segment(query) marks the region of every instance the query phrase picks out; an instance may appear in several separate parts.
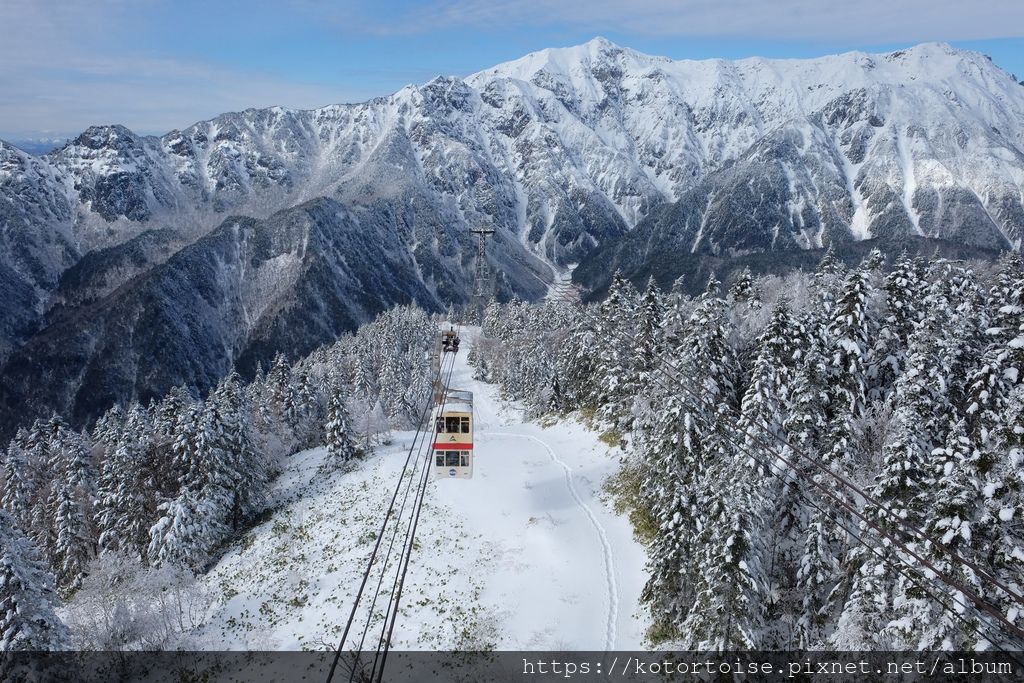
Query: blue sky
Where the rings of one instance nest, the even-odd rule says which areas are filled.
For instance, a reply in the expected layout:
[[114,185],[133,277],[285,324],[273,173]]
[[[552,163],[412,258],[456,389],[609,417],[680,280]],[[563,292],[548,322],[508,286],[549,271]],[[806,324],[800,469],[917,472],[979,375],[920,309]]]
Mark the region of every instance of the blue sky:
[[988,54],[1002,67],[1024,79],[1024,3],[1019,0],[979,0],[969,3],[940,0],[665,0],[543,2],[539,0],[440,0],[319,3],[311,0],[248,1],[144,0],[4,0],[0,5],[0,137],[14,140],[75,134],[93,123],[122,123],[141,133],[161,133],[225,111],[276,104],[298,107],[357,101],[389,93],[409,83],[421,83],[438,74],[464,75],[545,47],[579,44],[599,34],[640,51],[677,58],[808,57],[850,50],[885,51],[935,39]]

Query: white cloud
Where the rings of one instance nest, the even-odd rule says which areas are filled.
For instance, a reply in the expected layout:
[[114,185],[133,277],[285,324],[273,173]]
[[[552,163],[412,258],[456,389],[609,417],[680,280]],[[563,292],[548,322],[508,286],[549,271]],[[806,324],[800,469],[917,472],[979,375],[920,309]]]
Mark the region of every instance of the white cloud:
[[182,61],[136,59],[78,60],[70,67],[26,67],[14,78],[9,67],[0,65],[0,127],[5,135],[44,130],[74,132],[95,123],[121,123],[139,132],[162,132],[228,111],[279,104],[302,108],[309,108],[334,102],[365,99],[361,92],[347,98],[335,88],[299,84],[266,76]]
[[[197,59],[164,57],[144,45],[145,37],[159,33],[161,12],[195,12],[196,26],[213,40],[218,30],[241,31],[287,19],[313,26],[332,25],[341,36],[393,36],[381,45],[401,43],[401,36],[446,30],[495,31],[569,30],[575,33],[634,35],[679,38],[712,36],[860,44],[1020,37],[1024,32],[1024,3],[1019,0],[980,0],[955,3],[949,0],[571,0],[426,0],[393,4],[356,0],[336,4],[306,0],[236,0],[228,13],[240,20],[220,27],[201,14],[205,7],[199,2],[180,9],[169,0],[0,0],[0,137],[34,136],[43,131],[75,133],[94,123],[122,123],[141,132],[163,132],[226,111],[276,104],[294,107],[313,107],[335,102],[360,101],[382,93],[379,86],[403,77],[392,73],[347,89]],[[429,64],[415,64],[403,83],[431,70]],[[374,65],[354,65],[365,72]]]
[[278,104],[306,108],[347,101],[360,101],[372,94],[292,81],[282,77],[193,60],[155,57],[126,50],[120,44],[125,33],[140,29],[139,3],[103,0],[83,4],[58,0],[6,0],[0,4],[0,27],[4,27],[0,48],[0,138],[36,137],[46,130],[54,134],[73,134],[97,123],[120,123],[140,132],[162,132],[228,111]]
[[398,15],[370,19],[364,12],[360,20],[364,29],[385,33],[420,33],[441,28],[471,27],[484,29],[557,25],[598,33],[613,31],[668,37],[726,37],[812,41],[829,40],[868,43],[985,39],[1024,36],[1024,4],[1018,0],[976,0],[970,3],[947,0],[568,0],[559,3],[545,0],[427,0]]

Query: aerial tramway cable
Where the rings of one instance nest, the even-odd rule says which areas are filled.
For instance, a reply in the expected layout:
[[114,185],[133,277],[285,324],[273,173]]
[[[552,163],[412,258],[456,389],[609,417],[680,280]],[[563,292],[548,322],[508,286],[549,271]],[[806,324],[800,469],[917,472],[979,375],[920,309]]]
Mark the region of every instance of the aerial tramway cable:
[[[400,521],[403,516],[417,473],[415,468],[408,478],[401,506],[399,510],[389,544],[384,556],[378,582],[374,591],[374,596],[367,612],[368,615],[356,651],[356,657],[350,669],[349,683],[354,680],[355,673],[360,663],[362,650],[372,620],[372,616],[387,572],[389,562],[400,527]],[[415,460],[416,463],[422,462],[418,454]],[[423,442],[426,442],[426,432],[421,442],[421,448]]]
[[[340,641],[334,655],[327,679],[328,683],[332,681],[360,602],[383,539],[400,491],[417,443],[418,437],[422,434],[424,438],[421,443],[426,441],[426,435],[423,431],[425,421],[433,406],[435,397],[432,392],[422,411],[414,438],[411,444],[400,474],[398,483],[392,496],[383,520],[380,532],[378,533],[364,572]],[[438,371],[434,378],[434,382],[440,379],[442,364],[439,364]]]
[[[399,558],[401,569],[396,575],[395,582],[390,593],[388,608],[378,641],[379,669],[377,669],[378,659],[375,655],[374,666],[370,677],[376,670],[377,680],[381,682],[391,644],[394,628],[397,621],[400,602],[414,546],[416,531],[429,480],[431,450],[428,446],[424,461],[424,466],[418,491],[419,497],[413,508],[414,512],[411,518],[403,547],[405,552]],[[455,364],[455,356],[457,352],[453,351],[447,379],[443,382],[441,398],[439,402],[441,408],[445,405]],[[461,329],[461,323],[456,331],[456,337]],[[387,621],[390,613],[390,625]]]

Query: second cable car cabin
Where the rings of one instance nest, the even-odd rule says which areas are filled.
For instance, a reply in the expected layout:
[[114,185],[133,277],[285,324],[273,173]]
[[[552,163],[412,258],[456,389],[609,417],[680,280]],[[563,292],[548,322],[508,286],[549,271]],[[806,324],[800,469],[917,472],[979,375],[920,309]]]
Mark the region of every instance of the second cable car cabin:
[[468,479],[473,477],[473,395],[470,391],[449,390],[445,396],[445,401],[440,410],[435,422],[435,436],[433,449],[435,478],[455,478]]

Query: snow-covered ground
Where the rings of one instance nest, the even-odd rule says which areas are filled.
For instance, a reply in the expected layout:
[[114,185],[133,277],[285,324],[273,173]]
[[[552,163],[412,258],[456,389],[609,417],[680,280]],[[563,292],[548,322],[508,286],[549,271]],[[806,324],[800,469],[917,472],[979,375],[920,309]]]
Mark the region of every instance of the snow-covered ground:
[[[467,342],[456,359],[451,386],[475,392],[476,467],[473,480],[431,480],[428,489],[394,639],[395,649],[559,649],[592,650],[641,648],[647,622],[637,601],[645,579],[643,548],[635,541],[627,518],[615,514],[603,499],[602,482],[617,469],[619,454],[578,423],[569,419],[547,427],[524,421],[518,408],[499,398],[496,387],[475,381],[466,362]],[[199,636],[207,647],[218,649],[324,649],[336,646],[412,438],[407,431],[348,473],[316,474],[325,452],[320,448],[294,455],[273,490],[273,516],[245,536],[205,578],[220,596]],[[374,649],[388,594],[384,589],[377,604],[367,647]],[[358,646],[368,611],[365,603],[359,611],[348,646]],[[378,565],[370,576],[369,596],[380,575]],[[390,566],[385,587],[394,577]]]

